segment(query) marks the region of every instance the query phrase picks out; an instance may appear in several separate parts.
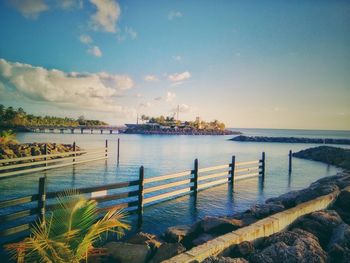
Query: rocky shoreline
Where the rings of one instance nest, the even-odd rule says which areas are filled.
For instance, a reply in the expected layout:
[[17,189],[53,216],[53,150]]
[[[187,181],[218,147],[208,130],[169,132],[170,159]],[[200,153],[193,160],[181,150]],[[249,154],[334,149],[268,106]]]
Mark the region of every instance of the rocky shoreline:
[[[158,236],[146,233],[140,232],[122,242],[110,242],[105,245],[107,255],[103,258],[104,262],[136,263],[141,262],[149,262],[153,263],[160,262],[224,234],[249,225],[269,216],[324,195],[336,192],[339,196],[334,206],[329,210],[315,212],[300,218],[284,232],[278,233],[266,238],[257,246],[250,242],[244,242],[234,247],[227,258],[215,257],[207,259],[205,263],[244,262],[282,262],[278,259],[283,258],[289,262],[347,262],[345,261],[334,261],[335,259],[342,258],[350,259],[350,226],[350,192],[342,190],[350,185],[350,174],[345,172],[334,176],[323,178],[311,184],[308,188],[287,193],[275,198],[270,198],[263,204],[256,204],[246,211],[229,217],[206,217],[191,226],[182,225],[168,228],[162,235]],[[336,241],[338,231],[346,232],[346,245],[344,240]],[[290,257],[295,257],[298,261],[290,261]]]
[[[43,155],[45,154],[45,146],[46,144],[47,154],[54,154],[68,152],[73,151],[73,145],[71,144],[44,143],[24,143],[22,144],[10,144],[0,145],[0,159],[8,159],[24,157]],[[82,150],[77,146],[76,146],[76,151]]]
[[[311,213],[301,217],[297,220],[284,231],[277,233],[265,238],[259,242],[244,242],[231,248],[223,257],[211,257],[206,259],[204,263],[244,263],[249,262],[253,263],[288,262],[350,262],[350,194],[349,190],[350,184],[350,173],[345,171],[334,176],[326,177],[318,180],[305,189],[289,192],[278,197],[269,199],[263,204],[256,204],[246,211],[232,216],[220,217],[208,216],[190,226],[184,225],[169,227],[161,236],[140,232],[122,242],[113,241],[105,244],[106,254],[94,259],[99,262],[140,263],[154,263],[161,262],[184,252],[224,234],[252,224],[259,220],[317,198],[318,197],[334,193],[338,195],[336,202],[329,209]],[[308,151],[309,155],[314,152],[325,151],[325,149],[316,147]],[[336,148],[330,158],[334,158],[344,149]],[[330,154],[327,150],[324,155]],[[338,162],[331,163],[336,165]]]
[[300,143],[321,144],[335,144],[350,145],[350,139],[338,139],[328,138],[322,139],[324,138],[314,138],[292,137],[275,137],[253,136],[248,136],[240,135],[230,139],[231,141],[246,142],[259,142],[280,143]]

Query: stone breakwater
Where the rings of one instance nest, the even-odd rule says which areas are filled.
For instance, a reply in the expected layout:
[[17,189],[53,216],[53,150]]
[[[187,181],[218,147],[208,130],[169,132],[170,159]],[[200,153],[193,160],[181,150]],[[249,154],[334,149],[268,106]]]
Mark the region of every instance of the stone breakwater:
[[[350,229],[348,225],[350,221],[350,194],[342,189],[350,186],[350,173],[343,173],[335,176],[323,178],[311,184],[308,188],[287,193],[275,198],[270,198],[263,204],[256,204],[245,212],[225,217],[206,217],[191,226],[182,225],[168,228],[162,235],[158,236],[146,233],[140,232],[122,242],[110,242],[105,245],[106,251],[105,262],[131,263],[144,262],[161,262],[203,244],[220,236],[250,225],[262,219],[317,198],[333,193],[339,196],[331,210],[312,213],[301,218],[286,231],[265,238],[257,245],[251,242],[244,242],[233,247],[226,253],[225,257],[213,257],[205,259],[206,263],[217,262],[281,262],[280,258],[287,262],[341,262],[343,261],[333,261],[342,258],[350,259]],[[339,235],[345,238],[337,240]]]
[[[45,155],[45,145],[47,145],[47,154],[54,154],[68,152],[73,151],[73,145],[69,144],[44,143],[26,143],[24,144],[12,144],[0,145],[0,159],[8,159],[24,157],[32,156]],[[76,147],[76,151],[82,150],[77,146]]]
[[314,138],[292,137],[274,137],[252,136],[247,136],[241,135],[235,137],[229,140],[243,142],[266,142],[273,143],[271,142],[280,143],[300,143],[321,144],[337,144],[350,145],[350,139],[340,139],[324,138],[326,139],[320,138]]
[[310,160],[323,162],[328,164],[337,166],[344,169],[350,170],[350,149],[346,149],[334,147],[326,146],[318,146],[320,147],[316,147],[303,150],[296,153],[293,153],[293,157],[295,157]]

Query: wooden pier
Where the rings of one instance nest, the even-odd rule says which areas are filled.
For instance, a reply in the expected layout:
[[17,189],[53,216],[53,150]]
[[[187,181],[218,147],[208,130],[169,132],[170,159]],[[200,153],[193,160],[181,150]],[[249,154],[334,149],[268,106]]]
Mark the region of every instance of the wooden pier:
[[57,133],[64,134],[68,133],[72,134],[76,133],[85,134],[118,134],[124,132],[126,128],[121,126],[81,126],[71,127],[51,126],[39,126],[35,127],[26,127],[26,129],[32,132],[41,133]]

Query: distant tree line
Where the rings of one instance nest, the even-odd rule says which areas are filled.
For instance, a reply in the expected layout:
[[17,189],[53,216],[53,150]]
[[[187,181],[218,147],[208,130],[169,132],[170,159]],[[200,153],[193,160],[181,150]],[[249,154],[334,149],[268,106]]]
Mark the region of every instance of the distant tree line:
[[108,124],[104,122],[97,120],[88,120],[81,116],[77,119],[69,118],[65,117],[63,118],[59,117],[47,116],[41,117],[43,116],[36,116],[31,114],[27,114],[22,108],[15,109],[12,107],[6,107],[0,104],[0,127],[5,128],[31,127],[44,126],[74,127],[81,125],[89,126],[106,125]]

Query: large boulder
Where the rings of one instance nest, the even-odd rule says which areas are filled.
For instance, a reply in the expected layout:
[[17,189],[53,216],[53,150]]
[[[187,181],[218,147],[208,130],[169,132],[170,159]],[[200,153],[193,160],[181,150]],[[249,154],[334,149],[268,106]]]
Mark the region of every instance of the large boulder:
[[247,263],[249,262],[245,259],[243,258],[239,258],[221,257],[216,257],[212,256],[204,260],[203,263]]
[[186,251],[186,250],[182,244],[180,243],[163,243],[157,250],[154,256],[151,260],[150,263],[157,263],[175,256]]
[[120,242],[110,242],[105,245],[105,247],[107,251],[107,256],[111,258],[113,260],[115,260],[120,263],[146,263],[149,258],[151,254],[151,248],[146,244],[132,244]]
[[164,234],[164,239],[168,242],[172,243],[173,242],[179,242],[186,236],[190,233],[191,229],[191,227],[186,225],[181,225],[177,226],[169,227]]
[[230,256],[235,258],[237,257],[241,257],[246,258],[250,255],[255,252],[255,248],[252,242],[248,241],[245,241],[241,243],[233,247],[233,248],[230,252]]
[[285,208],[283,204],[272,203],[268,203],[266,204],[257,204],[251,207],[250,210],[255,217],[259,219],[261,219],[269,216],[270,215],[283,211]]
[[302,194],[302,191],[300,190],[298,191],[293,191],[283,194],[278,197],[272,198],[267,199],[265,203],[268,204],[273,203],[277,204],[281,204],[286,208],[290,208],[295,206],[296,205],[295,200],[296,200],[298,196]]
[[147,244],[153,251],[160,247],[161,246],[161,242],[159,241],[155,235],[147,233],[139,232],[126,240],[127,243],[134,244]]
[[217,235],[210,234],[206,233],[203,233],[197,237],[192,241],[192,245],[195,246],[197,246],[205,243],[210,240],[214,239]]
[[331,210],[323,210],[321,211],[316,211],[299,218],[296,222],[291,225],[291,229],[297,228],[302,229],[315,235],[318,239],[323,248],[326,248],[332,234],[334,228],[341,224],[343,222],[339,215],[335,211]]
[[264,242],[262,250],[254,252],[249,258],[249,262],[256,263],[269,263],[273,262],[296,263],[308,263],[313,262],[322,263],[327,261],[327,255],[320,245],[317,238],[312,234],[305,231],[298,229],[292,231],[288,231],[277,233],[267,238]]
[[202,220],[200,225],[203,232],[207,233],[222,234],[230,232],[239,228],[243,226],[243,222],[242,221],[238,219],[234,219],[208,216]]

